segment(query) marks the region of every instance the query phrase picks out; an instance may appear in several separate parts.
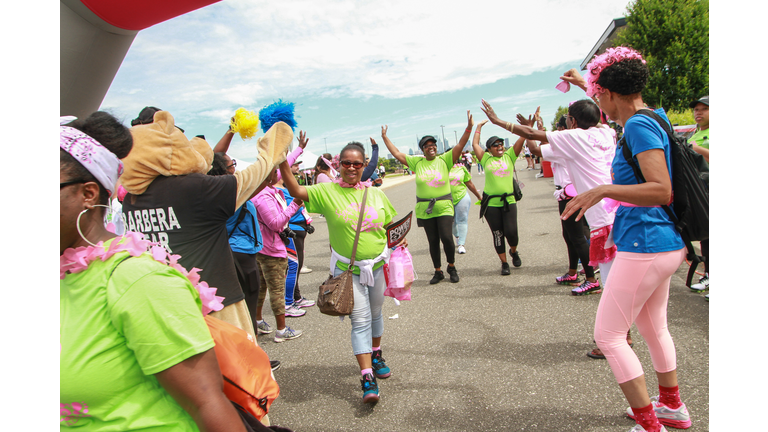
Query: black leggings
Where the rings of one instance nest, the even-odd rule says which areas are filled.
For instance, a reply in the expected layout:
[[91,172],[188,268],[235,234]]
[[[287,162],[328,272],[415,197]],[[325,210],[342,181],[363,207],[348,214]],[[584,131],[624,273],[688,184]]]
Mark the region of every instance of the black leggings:
[[232,253],[236,261],[236,267],[238,278],[244,294],[246,303],[251,316],[252,322],[257,323],[256,314],[260,288],[260,280],[258,264],[257,265],[255,254],[249,254],[233,252]]
[[517,209],[516,204],[509,204],[509,211],[505,212],[503,207],[494,207],[488,206],[485,213],[485,218],[492,232],[494,245],[497,254],[506,254],[505,238],[510,247],[517,247],[519,240],[517,222]]
[[[587,278],[594,278],[595,275],[593,267],[589,266],[589,245],[584,234],[584,218],[578,221],[575,220],[579,212],[575,212],[566,220],[561,220],[562,230],[562,234],[567,246],[569,261],[569,269],[577,269],[578,261],[581,260]],[[570,199],[559,201],[559,209],[561,216]]]
[[709,255],[709,240],[707,239],[708,240],[703,240],[700,242],[700,246],[702,254],[704,258],[704,263],[705,271],[708,275],[709,269],[709,265],[708,261]]
[[455,260],[455,245],[452,233],[453,220],[454,216],[441,216],[428,219],[418,219],[418,225],[423,227],[428,239],[430,255],[432,259],[434,268],[441,268],[441,263],[440,242],[442,242],[448,264],[454,264]]

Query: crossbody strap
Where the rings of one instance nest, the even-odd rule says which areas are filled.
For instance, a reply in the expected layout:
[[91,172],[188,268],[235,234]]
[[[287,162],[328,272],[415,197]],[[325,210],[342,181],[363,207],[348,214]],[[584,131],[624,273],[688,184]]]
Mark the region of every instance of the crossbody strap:
[[367,199],[368,188],[366,186],[364,193],[362,203],[361,202],[360,212],[353,248],[349,266],[350,270],[353,265],[354,265],[357,247],[360,234],[361,230],[362,222],[364,217],[365,211],[365,207]]

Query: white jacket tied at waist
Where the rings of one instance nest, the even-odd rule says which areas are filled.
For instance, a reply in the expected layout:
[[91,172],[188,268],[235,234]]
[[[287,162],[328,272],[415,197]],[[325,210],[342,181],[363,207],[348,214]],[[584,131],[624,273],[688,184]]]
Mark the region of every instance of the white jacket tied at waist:
[[[359,280],[361,285],[374,286],[373,268],[375,264],[383,260],[387,264],[391,253],[391,249],[385,245],[384,251],[380,255],[375,258],[366,260],[355,260],[355,264],[360,270]],[[340,261],[345,264],[349,265],[350,259],[340,255],[331,247],[332,253],[330,263],[330,272],[332,276],[336,268],[337,261]]]

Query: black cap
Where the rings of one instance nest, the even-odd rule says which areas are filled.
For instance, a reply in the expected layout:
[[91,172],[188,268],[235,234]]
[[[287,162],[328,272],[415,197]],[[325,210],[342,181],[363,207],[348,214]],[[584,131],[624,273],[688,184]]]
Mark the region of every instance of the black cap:
[[503,141],[504,140],[496,136],[491,136],[486,142],[486,147],[487,149],[491,147],[491,144],[495,143],[497,141]]
[[697,100],[690,103],[689,106],[690,108],[694,108],[698,103],[702,103],[708,106],[709,106],[709,95],[705,96],[704,96]]
[[153,118],[155,113],[162,110],[155,107],[148,106],[141,110],[141,111],[137,118],[131,121],[131,126],[134,126],[142,124],[149,124],[153,123]]
[[435,143],[437,143],[437,139],[433,136],[427,135],[423,137],[422,137],[420,141],[419,142],[419,147],[422,151],[423,149],[423,148],[427,143],[431,141]]

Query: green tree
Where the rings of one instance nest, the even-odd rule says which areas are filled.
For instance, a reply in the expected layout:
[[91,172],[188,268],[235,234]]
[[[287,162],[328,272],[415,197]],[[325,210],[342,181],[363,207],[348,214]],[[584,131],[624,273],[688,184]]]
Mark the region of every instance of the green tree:
[[553,120],[551,124],[552,128],[551,127],[552,132],[557,130],[557,124],[562,115],[567,115],[568,111],[568,107],[559,106],[556,112]]
[[709,93],[709,0],[636,0],[627,7],[627,25],[614,42],[614,46],[629,46],[641,52],[645,59],[650,72],[649,81],[642,94],[645,102],[650,106],[663,107],[669,110],[685,110],[688,106],[689,102]]
[[692,108],[688,108],[680,111],[676,110],[671,110],[666,113],[672,125],[681,125],[679,126],[688,125],[694,125],[695,123],[693,112]]

